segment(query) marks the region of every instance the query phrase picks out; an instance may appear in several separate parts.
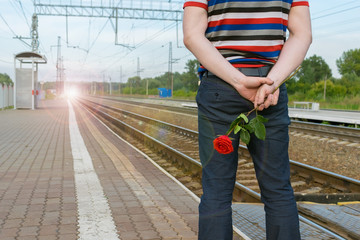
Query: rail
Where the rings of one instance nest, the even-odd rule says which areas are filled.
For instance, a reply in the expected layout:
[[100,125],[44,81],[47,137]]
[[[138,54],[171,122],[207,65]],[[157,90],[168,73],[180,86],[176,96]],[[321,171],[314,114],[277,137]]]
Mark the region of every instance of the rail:
[[[304,132],[308,134],[340,139],[342,140],[354,142],[360,142],[360,129],[356,128],[340,126],[308,122],[295,120],[291,120],[290,130],[296,130]],[[193,107],[178,107],[172,106],[162,105],[151,103],[132,101],[130,100],[116,99],[109,97],[104,97],[104,99],[115,102],[120,102],[128,104],[135,104],[139,106],[143,106],[153,108],[160,109],[193,115],[197,115],[197,108]],[[191,106],[195,106],[192,103]],[[97,97],[94,98],[97,99]]]
[[[360,181],[317,168],[312,166],[290,160],[291,170],[306,179],[311,179],[319,184],[331,186],[344,193],[341,194],[308,194],[296,193],[296,198],[304,201],[308,201],[307,196],[313,201],[325,203],[336,202],[340,200],[354,200],[360,198]],[[87,100],[93,104],[108,109],[150,124],[190,138],[197,142],[198,134],[196,131],[191,130],[171,124],[155,119],[113,107]],[[247,157],[248,153],[246,146],[240,145],[239,148],[239,156],[243,156]],[[241,201],[244,197],[239,196],[237,200]],[[245,190],[249,188],[242,184],[240,185],[245,187]],[[108,118],[110,118],[116,120],[108,114]]]
[[[193,175],[199,176],[201,173],[201,166],[199,162],[172,148],[152,137],[117,119],[109,114],[82,102],[81,104],[86,105],[95,115],[100,115],[105,118],[118,128],[135,138],[137,138],[140,142],[149,146],[164,155],[173,162],[183,166],[188,171]],[[244,202],[260,202],[260,194],[242,185],[243,184],[236,183],[234,193],[238,199]],[[322,231],[332,235],[334,239],[345,239],[336,233],[327,229],[326,226],[322,226],[308,219],[307,217],[300,215],[300,221],[305,222],[311,226]],[[301,214],[302,209],[299,207],[299,211]]]

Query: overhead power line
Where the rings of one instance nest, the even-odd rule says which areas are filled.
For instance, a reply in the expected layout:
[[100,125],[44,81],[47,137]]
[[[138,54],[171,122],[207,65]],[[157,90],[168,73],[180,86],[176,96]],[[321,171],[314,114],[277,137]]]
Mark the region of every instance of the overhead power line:
[[18,0],[19,5],[24,18],[29,28],[31,28],[30,25],[30,24],[26,15],[22,4],[20,0]]
[[10,26],[0,12],[0,17],[1,17],[3,21],[14,36],[18,36],[17,35],[14,31]]
[[349,8],[341,10],[327,14],[317,17],[311,19],[313,20],[316,20],[322,18],[334,15],[345,12],[355,9],[360,8],[360,5],[356,6]]
[[344,7],[346,5],[353,4],[351,3],[358,2],[358,0],[355,0],[347,3],[342,3],[338,5],[334,6],[330,8],[324,9],[320,11],[315,13],[316,14],[318,14],[329,11],[329,10],[338,9],[341,7]]
[[0,62],[11,64],[13,64],[13,62],[11,62],[0,59]]

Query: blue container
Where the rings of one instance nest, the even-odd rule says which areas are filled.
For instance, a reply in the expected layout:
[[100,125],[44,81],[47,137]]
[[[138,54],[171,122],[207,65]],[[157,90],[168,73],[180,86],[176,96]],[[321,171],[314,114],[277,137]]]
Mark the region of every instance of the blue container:
[[172,96],[171,89],[162,88],[158,88],[159,92],[159,97],[162,98],[170,97]]

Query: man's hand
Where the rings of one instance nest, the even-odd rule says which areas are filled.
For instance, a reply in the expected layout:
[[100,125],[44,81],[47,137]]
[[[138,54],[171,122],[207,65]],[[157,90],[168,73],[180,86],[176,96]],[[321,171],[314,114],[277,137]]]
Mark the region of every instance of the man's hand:
[[275,92],[275,88],[277,88],[273,85],[263,84],[258,90],[256,94],[254,105],[256,107],[258,107],[258,110],[262,111],[262,110],[267,108],[272,105],[273,106],[277,104],[279,97],[280,90],[278,88]]
[[261,87],[265,85],[271,85],[272,87],[273,82],[271,79],[262,77],[247,77],[242,78],[241,81],[235,83],[233,86],[239,93],[242,96],[252,102],[255,102],[257,94]]

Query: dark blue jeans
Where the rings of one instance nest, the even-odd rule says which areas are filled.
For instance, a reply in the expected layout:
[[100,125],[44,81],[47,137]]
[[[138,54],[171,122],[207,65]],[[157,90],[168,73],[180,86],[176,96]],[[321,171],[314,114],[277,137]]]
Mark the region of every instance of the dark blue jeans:
[[[235,89],[217,77],[204,74],[197,94],[199,133],[199,149],[202,166],[202,177],[203,193],[199,207],[199,240],[232,240],[232,196],[235,183],[238,163],[238,155],[239,135],[230,134],[233,141],[234,152],[226,155],[220,154],[213,149],[213,141],[217,136],[225,134],[233,120],[241,113],[245,113],[253,109],[253,104],[239,95]],[[280,95],[278,104],[258,113],[270,120],[266,124],[266,140],[262,141],[252,135],[248,148],[253,160],[257,177],[261,191],[261,199],[265,206],[266,218],[266,231],[267,239],[290,240],[300,239],[298,214],[293,192],[290,182],[290,175],[288,151],[288,144],[289,140],[288,127],[290,121],[288,116],[287,97],[286,88],[284,84],[280,89]],[[255,113],[250,115],[250,119],[254,117]]]

